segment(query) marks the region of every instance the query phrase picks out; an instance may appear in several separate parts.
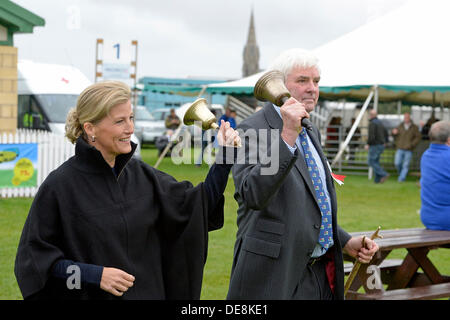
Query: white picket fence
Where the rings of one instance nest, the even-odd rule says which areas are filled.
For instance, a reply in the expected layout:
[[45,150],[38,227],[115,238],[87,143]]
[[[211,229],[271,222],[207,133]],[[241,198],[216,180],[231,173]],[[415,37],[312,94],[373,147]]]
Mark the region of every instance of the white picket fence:
[[60,166],[65,161],[75,154],[75,147],[63,135],[59,135],[46,131],[42,131],[22,129],[18,129],[15,134],[0,134],[0,144],[36,143],[38,144],[38,157],[37,180],[37,187],[20,187],[0,188],[0,198],[25,197],[33,197],[36,193],[39,187],[49,174],[52,171]]

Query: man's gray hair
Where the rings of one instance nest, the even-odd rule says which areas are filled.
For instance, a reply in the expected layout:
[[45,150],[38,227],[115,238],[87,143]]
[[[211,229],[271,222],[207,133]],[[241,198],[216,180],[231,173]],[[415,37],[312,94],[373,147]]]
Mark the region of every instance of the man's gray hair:
[[285,81],[287,76],[295,67],[302,67],[306,68],[315,67],[318,71],[320,75],[321,71],[319,65],[319,59],[310,51],[304,49],[298,48],[294,48],[285,51],[280,54],[272,63],[268,69],[281,71],[284,75]]
[[448,139],[450,136],[450,121],[446,121],[443,120],[436,122],[431,126],[429,133],[430,141],[432,143],[443,144],[447,143]]

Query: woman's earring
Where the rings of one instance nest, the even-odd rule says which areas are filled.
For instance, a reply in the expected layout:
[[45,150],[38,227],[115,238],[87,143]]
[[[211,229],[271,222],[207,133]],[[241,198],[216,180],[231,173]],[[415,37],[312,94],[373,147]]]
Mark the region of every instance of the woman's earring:
[[90,137],[92,138],[91,141],[94,142],[95,142],[95,136]]

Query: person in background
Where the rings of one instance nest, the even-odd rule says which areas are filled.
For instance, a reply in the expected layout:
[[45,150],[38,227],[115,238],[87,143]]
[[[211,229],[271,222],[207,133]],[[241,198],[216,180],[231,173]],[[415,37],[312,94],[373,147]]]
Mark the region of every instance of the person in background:
[[[23,299],[199,299],[207,248],[208,232],[222,227],[224,219],[224,192],[232,164],[228,164],[222,160],[212,166],[204,182],[195,187],[188,181],[179,182],[169,175],[154,168],[132,157],[137,145],[129,140],[134,131],[134,117],[131,102],[131,90],[126,84],[116,81],[97,82],[86,88],[78,98],[77,106],[70,111],[66,123],[66,136],[75,146],[75,154],[47,177],[39,189],[33,201],[21,235],[16,257],[14,271]],[[240,140],[237,132],[229,127],[229,123],[222,122],[218,134],[220,146],[232,146]]]
[[230,123],[230,126],[234,129],[236,128],[237,122],[236,120],[237,116],[237,112],[235,110],[231,110],[230,115],[230,121],[231,119],[233,123],[234,120],[234,127],[232,127],[232,123]]
[[[169,144],[170,138],[173,134],[173,130],[168,129],[168,130],[165,131],[163,135],[160,136],[155,139],[155,146],[158,150],[158,156],[160,156],[163,152],[167,145]],[[172,145],[166,154],[165,157],[170,157],[171,155],[171,149],[172,149],[174,145]]]
[[435,115],[434,111],[433,111],[431,116],[430,117],[427,121],[422,127],[420,131],[421,131],[422,136],[422,140],[429,140],[429,131],[433,123],[434,123],[440,120],[436,118]]
[[385,146],[388,140],[388,133],[387,131],[381,122],[377,117],[377,111],[373,109],[369,111],[369,119],[370,117],[368,140],[365,149],[368,150],[368,164],[372,167],[374,175],[374,183],[383,183],[390,175],[384,170],[380,164],[380,158],[382,153],[384,152]]
[[165,124],[166,128],[174,131],[175,130],[180,126],[181,122],[178,116],[176,115],[175,110],[173,107],[171,110],[170,108],[170,114],[166,117],[165,122]]
[[422,222],[427,229],[436,230],[450,230],[450,121],[440,121],[434,123],[429,130],[430,146],[422,155],[421,166],[421,208],[420,213]]
[[408,173],[413,151],[419,143],[421,139],[421,135],[417,126],[412,122],[410,117],[410,113],[406,112],[404,115],[404,120],[398,127],[393,129],[392,133],[397,150],[396,150],[394,163],[399,175],[398,180],[399,182],[403,182],[406,178]]
[[[428,149],[430,144],[429,137],[429,131],[431,127],[432,124],[440,120],[435,117],[435,115],[434,111],[433,111],[430,117],[426,122],[422,120],[420,121],[422,125],[419,128],[421,135],[421,140],[417,146],[415,150],[417,157],[417,166],[419,169],[421,165],[421,161],[423,153]],[[420,181],[417,181],[417,183],[420,187]]]
[[230,108],[231,107],[227,107],[225,111],[225,115],[224,113],[220,118],[218,122],[219,123],[223,120],[230,123],[231,128],[235,129],[236,128],[236,124],[235,120],[232,116],[232,112],[234,112],[235,111]]

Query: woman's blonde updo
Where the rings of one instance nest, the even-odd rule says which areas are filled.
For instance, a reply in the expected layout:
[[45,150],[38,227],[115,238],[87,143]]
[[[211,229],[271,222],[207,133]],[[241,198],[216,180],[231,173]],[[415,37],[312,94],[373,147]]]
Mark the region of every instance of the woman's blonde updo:
[[119,81],[105,81],[96,83],[88,87],[82,92],[78,98],[76,107],[71,109],[67,117],[65,128],[67,138],[73,143],[82,135],[84,134],[83,127],[84,123],[89,122],[95,125],[110,113],[111,107],[128,102],[131,98],[131,91],[128,85]]

